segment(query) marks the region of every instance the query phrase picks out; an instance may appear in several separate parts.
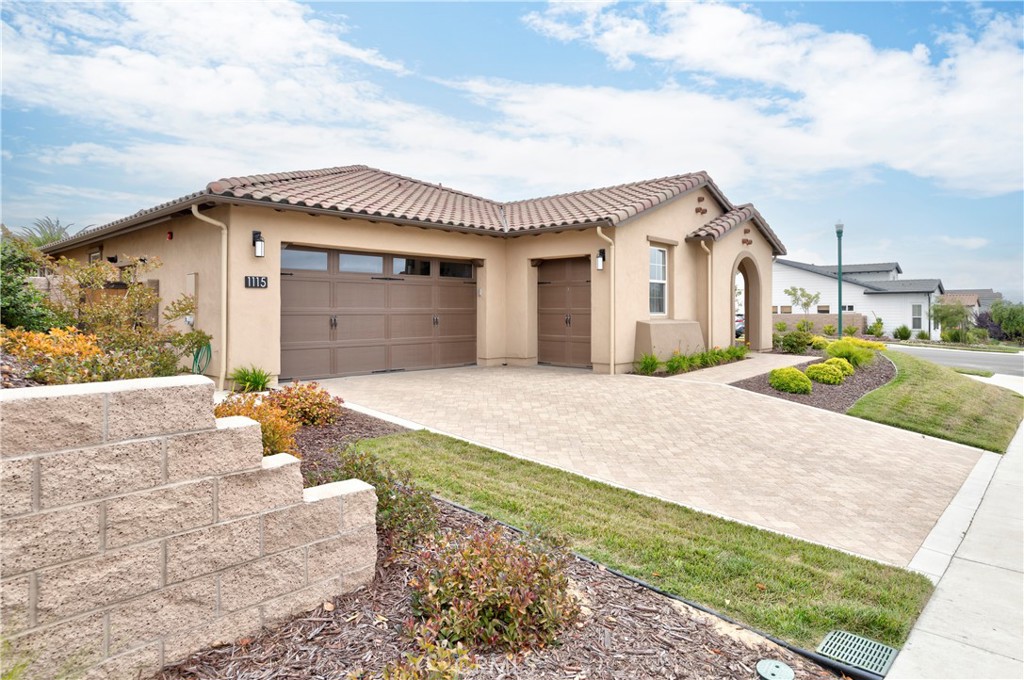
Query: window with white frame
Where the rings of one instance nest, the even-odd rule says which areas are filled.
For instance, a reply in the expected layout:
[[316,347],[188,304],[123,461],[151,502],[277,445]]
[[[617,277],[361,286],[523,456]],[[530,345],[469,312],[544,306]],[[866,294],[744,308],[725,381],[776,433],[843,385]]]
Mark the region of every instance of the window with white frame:
[[655,315],[667,315],[667,296],[668,270],[667,249],[658,247],[649,248],[650,255],[649,268],[649,294],[650,314]]
[[922,330],[922,304],[912,304],[912,329],[917,330]]

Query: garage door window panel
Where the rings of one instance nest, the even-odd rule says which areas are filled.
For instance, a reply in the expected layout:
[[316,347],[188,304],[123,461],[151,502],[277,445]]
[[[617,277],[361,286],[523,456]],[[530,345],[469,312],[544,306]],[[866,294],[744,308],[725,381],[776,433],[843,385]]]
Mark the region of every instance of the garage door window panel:
[[410,276],[429,277],[431,274],[431,261],[427,260],[399,257],[393,257],[392,268],[392,274],[396,276]]
[[384,257],[379,255],[373,255],[346,253],[339,253],[339,270],[344,273],[369,274],[382,274],[384,271]]
[[281,268],[284,270],[293,270],[327,272],[329,268],[329,253],[325,251],[308,250],[285,247],[281,252]]
[[464,262],[440,261],[440,277],[445,278],[474,279],[474,268],[472,263]]

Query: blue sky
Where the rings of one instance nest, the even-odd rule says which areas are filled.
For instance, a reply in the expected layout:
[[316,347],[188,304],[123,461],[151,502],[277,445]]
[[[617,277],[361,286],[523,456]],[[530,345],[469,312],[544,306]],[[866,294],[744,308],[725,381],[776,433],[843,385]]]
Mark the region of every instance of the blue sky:
[[733,202],[754,202],[796,259],[821,264],[835,259],[834,222],[845,221],[844,261],[900,261],[906,278],[941,278],[948,288],[993,287],[1016,300],[1024,298],[1024,3],[556,3],[47,3],[3,2],[2,206],[4,223],[15,228],[45,215],[78,225],[101,224],[201,188],[219,177],[362,163],[498,199],[524,198],[706,169]]

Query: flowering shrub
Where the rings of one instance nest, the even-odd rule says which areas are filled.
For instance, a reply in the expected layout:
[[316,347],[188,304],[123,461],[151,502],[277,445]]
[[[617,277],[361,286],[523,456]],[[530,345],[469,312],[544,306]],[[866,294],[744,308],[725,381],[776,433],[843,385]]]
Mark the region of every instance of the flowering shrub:
[[377,497],[377,526],[387,542],[394,546],[407,546],[413,544],[422,537],[437,529],[437,511],[428,492],[416,486],[407,472],[394,469],[372,454],[362,451],[354,446],[339,454],[339,464],[327,478],[318,481],[323,483],[354,478],[362,480],[375,488]]
[[284,410],[290,417],[304,425],[318,426],[334,423],[342,416],[342,398],[332,396],[316,382],[301,384],[296,381],[291,384],[270,394],[266,399],[273,405]]
[[568,558],[564,552],[550,548],[537,541],[508,541],[500,529],[487,532],[477,530],[466,535],[449,532],[436,536],[433,542],[419,554],[417,568],[409,583],[414,613],[437,624],[440,639],[514,651],[554,643],[560,628],[575,619],[579,612],[578,602],[569,591]]
[[772,370],[769,374],[769,383],[771,387],[779,391],[797,394],[810,394],[812,391],[812,384],[810,379],[798,369],[794,367],[787,367]]
[[260,423],[264,455],[272,455],[278,453],[289,453],[297,456],[295,434],[300,426],[298,422],[290,418],[285,411],[261,399],[256,394],[231,394],[214,408],[215,417],[246,416]]

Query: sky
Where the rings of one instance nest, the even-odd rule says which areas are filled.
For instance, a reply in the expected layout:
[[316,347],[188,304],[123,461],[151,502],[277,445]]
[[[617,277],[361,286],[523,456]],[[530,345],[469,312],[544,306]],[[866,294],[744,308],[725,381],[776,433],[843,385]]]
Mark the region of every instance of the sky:
[[753,202],[787,247],[789,259],[818,264],[836,262],[835,222],[844,221],[843,262],[898,261],[908,278],[940,278],[947,288],[994,288],[1015,301],[1024,297],[1024,3],[836,2],[696,3],[339,3],[253,2],[20,3],[4,0],[2,7],[2,221],[11,228],[46,216],[79,226],[99,225],[197,190],[222,177],[363,164],[499,200],[514,200],[705,170],[733,203]]

